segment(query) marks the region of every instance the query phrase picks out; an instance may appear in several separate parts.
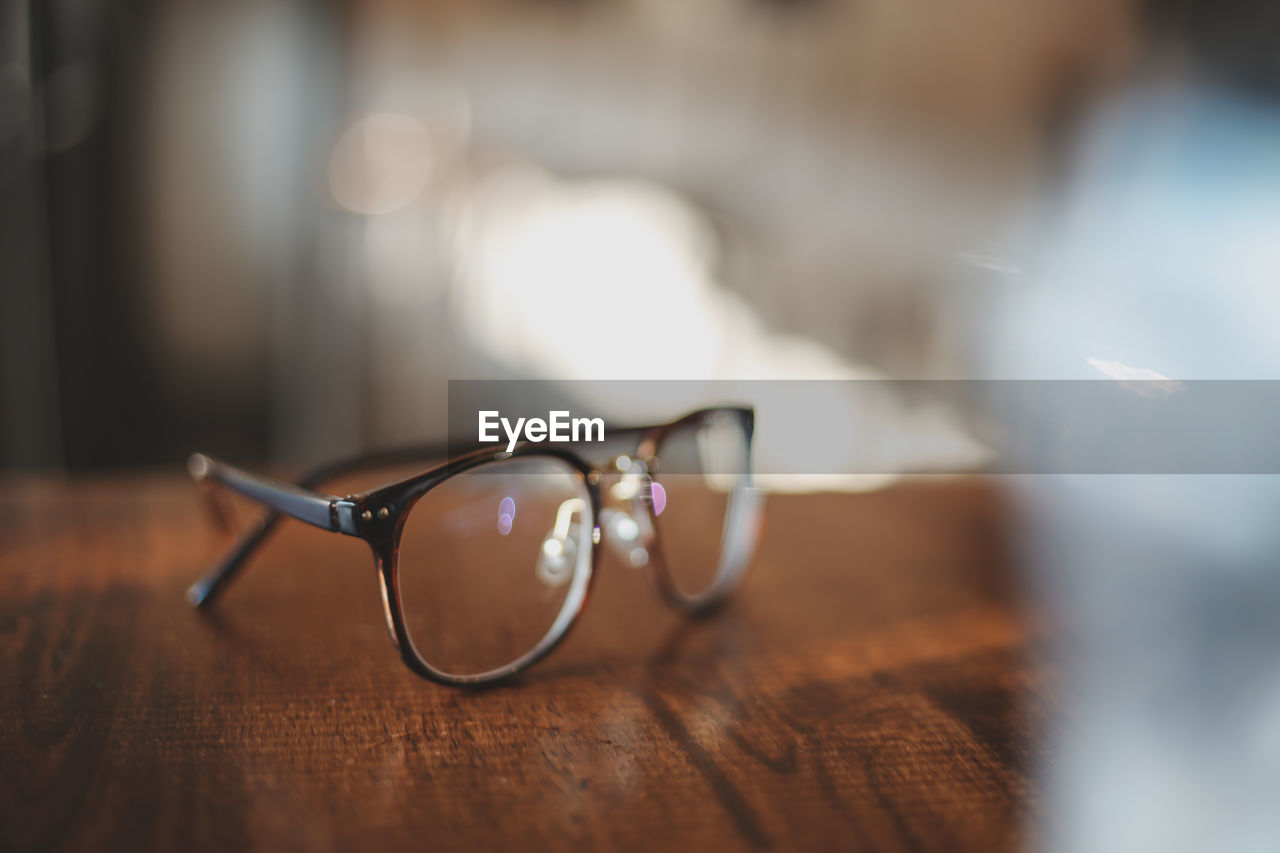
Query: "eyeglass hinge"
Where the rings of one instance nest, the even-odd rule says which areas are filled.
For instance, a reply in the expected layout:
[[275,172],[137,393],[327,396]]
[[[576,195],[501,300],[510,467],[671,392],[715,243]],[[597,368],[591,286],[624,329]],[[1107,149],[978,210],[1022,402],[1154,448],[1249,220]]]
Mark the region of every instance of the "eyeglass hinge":
[[335,531],[350,535],[358,535],[357,520],[357,503],[348,499],[334,499],[330,504],[331,529]]

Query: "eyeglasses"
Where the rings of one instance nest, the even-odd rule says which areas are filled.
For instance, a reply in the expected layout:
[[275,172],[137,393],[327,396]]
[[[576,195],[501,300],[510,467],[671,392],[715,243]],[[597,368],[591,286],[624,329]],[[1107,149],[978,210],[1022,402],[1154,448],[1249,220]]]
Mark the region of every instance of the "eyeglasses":
[[726,407],[701,410],[664,425],[613,430],[601,448],[614,446],[604,462],[592,463],[566,445],[525,444],[472,451],[431,469],[344,498],[316,491],[325,483],[362,470],[446,456],[443,447],[420,447],[373,454],[320,466],[293,485],[249,473],[198,453],[191,456],[190,471],[217,507],[214,485],[222,485],[267,507],[270,511],[189,589],[188,600],[199,608],[211,607],[284,515],[367,541],[372,548],[389,632],[403,660],[415,673],[437,682],[454,685],[488,683],[512,676],[544,657],[563,639],[585,604],[602,540],[628,566],[645,569],[666,602],[694,616],[721,604],[739,581],[754,551],[763,501],[750,478],[754,412],[748,408]]

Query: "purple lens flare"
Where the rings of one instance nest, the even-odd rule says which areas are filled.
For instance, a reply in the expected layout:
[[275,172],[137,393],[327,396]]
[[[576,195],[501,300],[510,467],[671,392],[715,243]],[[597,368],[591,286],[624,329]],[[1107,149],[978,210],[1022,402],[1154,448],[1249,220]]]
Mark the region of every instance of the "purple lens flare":
[[661,515],[666,506],[667,500],[667,495],[665,490],[660,483],[653,481],[650,486],[651,498],[655,516]]
[[499,504],[497,525],[499,534],[506,537],[511,531],[516,513],[516,507],[514,499],[509,496],[502,498]]

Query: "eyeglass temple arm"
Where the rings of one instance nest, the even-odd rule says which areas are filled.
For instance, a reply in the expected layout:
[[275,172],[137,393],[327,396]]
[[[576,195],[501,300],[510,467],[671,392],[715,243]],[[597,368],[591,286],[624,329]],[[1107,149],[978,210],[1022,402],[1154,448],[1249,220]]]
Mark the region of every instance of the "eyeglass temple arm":
[[189,466],[192,476],[202,484],[224,486],[262,504],[271,510],[259,526],[241,539],[233,550],[194,584],[188,591],[188,599],[193,605],[204,606],[210,604],[223,583],[231,577],[247,557],[262,541],[284,514],[325,530],[356,534],[355,503],[338,497],[319,493],[307,487],[284,483],[244,471],[197,452],[190,458]]
[[[188,600],[197,607],[210,607],[278,524],[283,513],[314,524],[313,520],[262,498],[263,486],[271,494],[289,493],[289,506],[296,506],[293,499],[300,493],[304,498],[326,500],[324,512],[329,513],[329,502],[338,499],[320,495],[312,490],[335,478],[361,470],[425,460],[444,460],[461,449],[442,442],[398,448],[349,457],[326,463],[310,470],[292,486],[250,474],[202,454],[194,454],[190,461],[191,471],[196,480],[210,486],[223,484],[273,508],[259,524],[243,535],[225,555],[188,589]],[[614,429],[611,434],[618,437],[633,436],[647,432],[651,427],[628,426]],[[229,527],[212,491],[209,492],[210,506],[219,522]],[[322,519],[330,518],[320,512],[312,500],[303,501],[309,515]],[[238,488],[230,478],[242,483],[250,482],[255,492]],[[318,525],[330,530],[336,529],[326,522]]]
[[[293,486],[253,475],[201,454],[194,454],[190,462],[191,471],[196,480],[210,487],[225,485],[271,507],[271,511],[251,530],[243,535],[225,555],[188,589],[188,600],[197,607],[211,606],[253,554],[265,541],[285,513],[314,524],[311,516],[325,521],[317,526],[334,531],[330,510],[331,502],[337,499],[312,491],[325,482],[355,471],[415,461],[446,458],[451,448],[440,443],[402,448],[350,457],[323,464],[309,471]],[[305,505],[309,518],[299,515],[260,497],[264,486],[273,494],[287,493],[290,506]],[[210,491],[210,505],[219,521],[225,525],[225,517]],[[236,477],[238,482],[252,482],[255,492],[244,491],[230,481],[229,477]],[[315,498],[325,502],[324,515],[319,514]],[[294,502],[300,496],[308,500]]]

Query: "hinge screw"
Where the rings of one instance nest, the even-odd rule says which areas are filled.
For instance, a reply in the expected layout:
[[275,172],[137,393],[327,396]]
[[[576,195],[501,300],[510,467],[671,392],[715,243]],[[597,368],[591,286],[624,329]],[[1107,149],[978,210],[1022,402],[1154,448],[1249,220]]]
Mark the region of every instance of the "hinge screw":
[[361,515],[362,520],[367,522],[372,519],[372,514],[369,510],[365,510]]
[[379,519],[386,519],[389,515],[389,511],[387,507],[383,507],[378,510],[378,515]]

